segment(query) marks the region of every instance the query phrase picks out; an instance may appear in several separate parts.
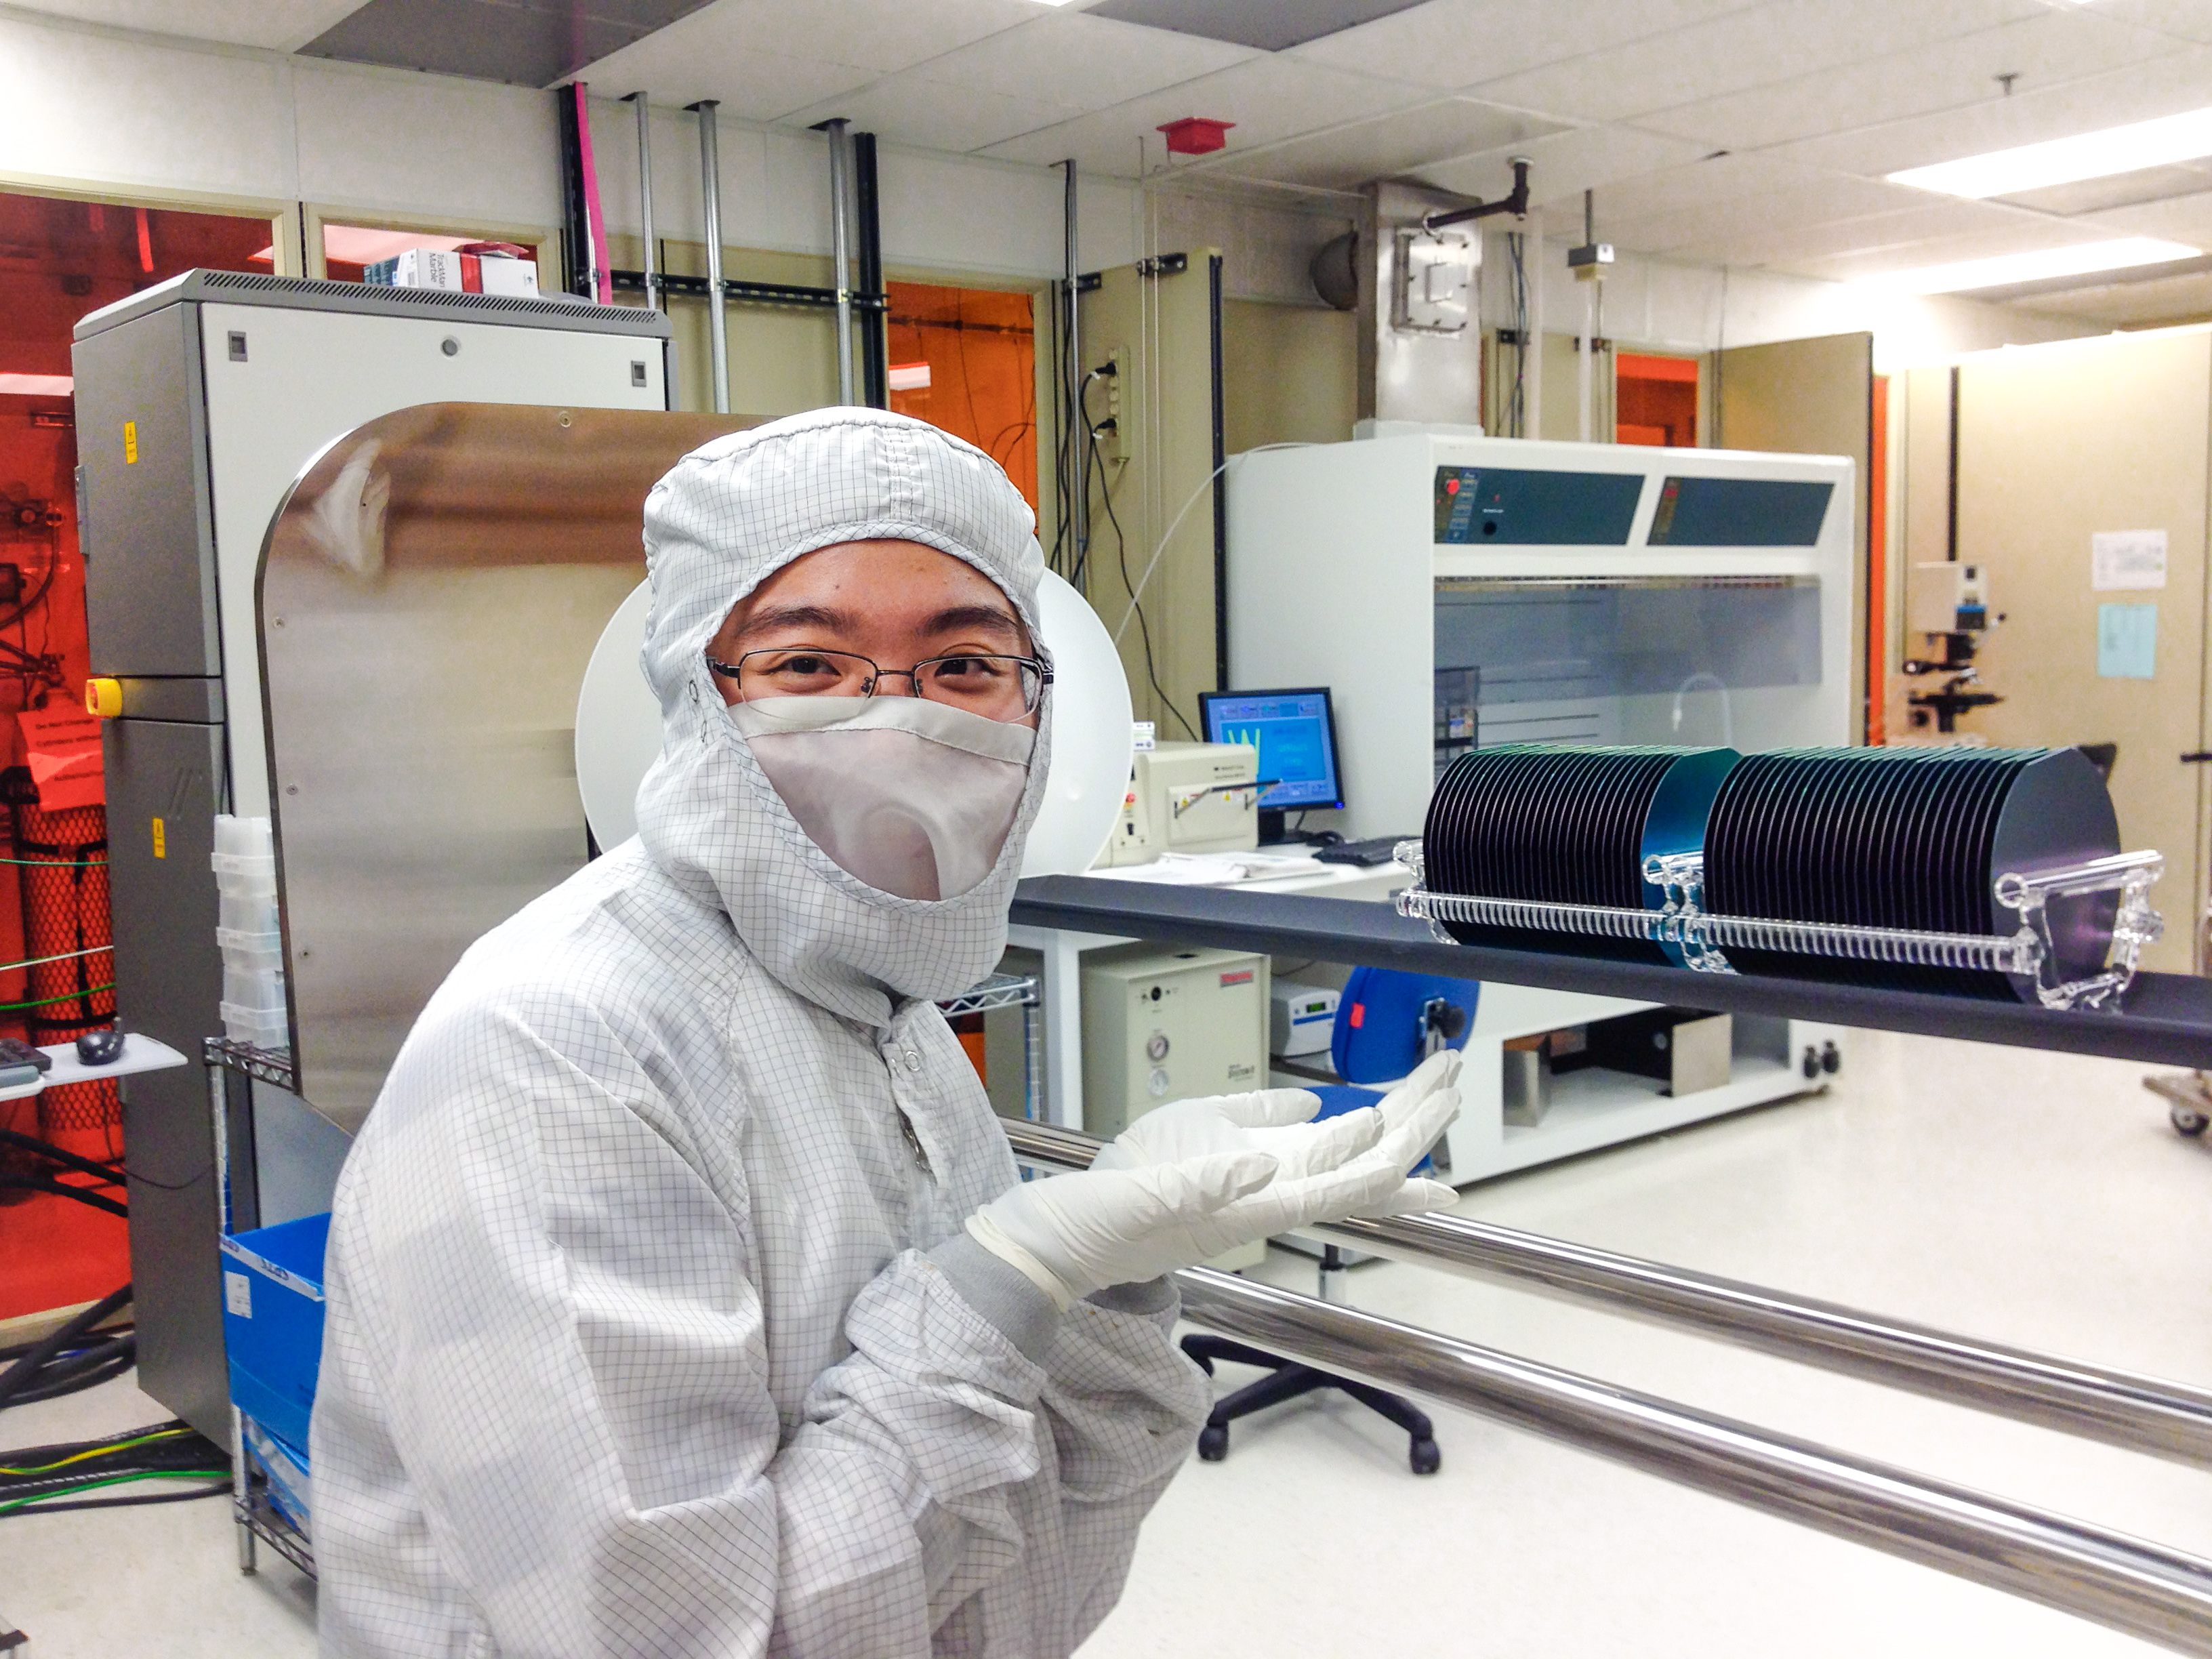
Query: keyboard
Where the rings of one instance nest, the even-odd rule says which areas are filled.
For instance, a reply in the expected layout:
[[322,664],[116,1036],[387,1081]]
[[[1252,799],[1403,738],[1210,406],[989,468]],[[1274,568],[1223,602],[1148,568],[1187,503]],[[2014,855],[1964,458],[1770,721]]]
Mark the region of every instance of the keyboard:
[[1418,839],[1415,835],[1397,835],[1342,842],[1319,849],[1315,854],[1317,861],[1364,866],[1376,866],[1391,862],[1395,847],[1401,842]]

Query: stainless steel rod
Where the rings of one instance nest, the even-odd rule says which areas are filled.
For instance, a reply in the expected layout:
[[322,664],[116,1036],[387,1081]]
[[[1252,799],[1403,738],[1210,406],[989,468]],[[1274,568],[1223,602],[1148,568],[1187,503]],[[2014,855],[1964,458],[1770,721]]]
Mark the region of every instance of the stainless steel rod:
[[836,301],[837,400],[842,405],[854,404],[851,276],[852,161],[848,120],[835,118],[822,124],[830,147],[832,248]]
[[1086,418],[1082,412],[1081,392],[1084,374],[1079,321],[1079,270],[1078,241],[1078,163],[1071,157],[1065,161],[1064,243],[1067,385],[1069,388],[1061,418],[1070,425],[1064,441],[1073,459],[1072,473],[1061,481],[1072,491],[1066,520],[1071,534],[1064,574],[1073,575],[1083,568],[1083,552],[1087,545],[1089,518]]
[[[1528,1284],[1549,1293],[1716,1337],[1766,1353],[2179,1462],[2212,1468],[2212,1390],[1969,1338],[1829,1304],[1455,1216],[1431,1214],[1314,1228],[1316,1236],[1394,1258]],[[1098,1143],[1085,1136],[1042,1125],[1010,1122],[1006,1127],[1018,1158],[1046,1168],[1085,1168]]]
[[730,398],[720,220],[716,112],[719,100],[707,100],[686,106],[698,116],[708,290],[709,352],[714,413],[729,413]]
[[625,99],[635,106],[639,175],[642,246],[641,256],[642,285],[647,308],[657,308],[660,302],[656,274],[657,246],[654,217],[653,179],[650,153],[649,109],[647,93],[639,90]]
[[2212,1656],[2212,1562],[2070,1519],[1432,1333],[1202,1267],[1176,1274],[1186,1319],[1287,1358],[1385,1388],[1413,1391],[1700,1491],[2189,1653]]

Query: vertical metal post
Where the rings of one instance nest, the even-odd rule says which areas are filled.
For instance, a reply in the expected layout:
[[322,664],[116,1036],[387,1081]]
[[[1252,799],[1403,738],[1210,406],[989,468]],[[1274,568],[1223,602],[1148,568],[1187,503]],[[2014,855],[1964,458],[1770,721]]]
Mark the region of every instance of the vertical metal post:
[[[1585,316],[1578,345],[1577,377],[1577,428],[1579,441],[1589,442],[1593,435],[1594,359],[1595,321],[1595,284],[1586,284]],[[1594,246],[1594,191],[1587,189],[1584,193],[1584,246]]]
[[830,143],[832,254],[836,300],[837,402],[847,406],[854,403],[854,381],[850,229],[852,213],[851,171],[848,120],[839,118],[819,124]]
[[[874,133],[852,133],[859,289],[862,295],[888,301],[882,257],[876,143]],[[862,399],[869,407],[888,409],[887,307],[872,311],[862,319],[860,331]]]
[[1066,171],[1064,204],[1064,243],[1067,357],[1066,399],[1062,418],[1067,422],[1065,441],[1073,458],[1067,521],[1071,534],[1071,571],[1082,569],[1088,537],[1087,429],[1080,400],[1085,373],[1080,343],[1078,240],[1078,165],[1072,156],[1063,163]]
[[686,106],[698,116],[708,269],[709,340],[714,413],[729,413],[730,399],[720,222],[716,114],[719,100],[707,100]]
[[635,107],[639,173],[642,244],[641,270],[647,307],[657,308],[659,302],[656,269],[657,246],[654,217],[647,94],[641,90],[625,97]]
[[1526,216],[1524,267],[1528,273],[1529,294],[1527,325],[1532,365],[1525,383],[1523,436],[1542,438],[1542,399],[1544,380],[1544,304],[1546,252],[1540,210],[1532,208]]

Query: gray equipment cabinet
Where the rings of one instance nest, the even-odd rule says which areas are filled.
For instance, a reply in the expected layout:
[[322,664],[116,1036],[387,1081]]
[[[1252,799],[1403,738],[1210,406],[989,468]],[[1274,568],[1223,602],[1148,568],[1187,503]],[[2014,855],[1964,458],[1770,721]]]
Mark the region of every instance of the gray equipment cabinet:
[[[255,600],[265,536],[290,484],[331,441],[380,416],[418,404],[455,401],[663,411],[668,407],[667,319],[648,309],[195,270],[84,318],[73,353],[80,460],[78,477],[94,673],[121,682],[122,711],[105,728],[111,876],[119,1012],[125,1024],[190,1054],[222,1030],[211,821],[218,811],[258,817],[270,811]],[[228,1443],[230,1434],[221,1310],[216,1155],[205,1095],[189,1073],[152,1073],[125,1087],[140,1386],[203,1432]],[[234,1074],[228,1092],[232,1224],[261,1225],[323,1207],[343,1141],[283,1091]],[[254,1158],[257,1134],[320,1151],[321,1179],[264,1181]]]

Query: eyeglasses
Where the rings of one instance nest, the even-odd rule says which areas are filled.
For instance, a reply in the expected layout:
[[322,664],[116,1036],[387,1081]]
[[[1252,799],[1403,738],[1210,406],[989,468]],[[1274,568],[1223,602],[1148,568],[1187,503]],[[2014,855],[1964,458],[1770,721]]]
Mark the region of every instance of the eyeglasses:
[[1037,659],[1011,655],[960,653],[926,659],[904,671],[886,669],[859,654],[802,646],[749,650],[733,665],[707,657],[710,669],[736,682],[744,701],[781,696],[872,696],[882,678],[908,678],[916,696],[999,720],[1018,720],[1036,712],[1053,672]]

